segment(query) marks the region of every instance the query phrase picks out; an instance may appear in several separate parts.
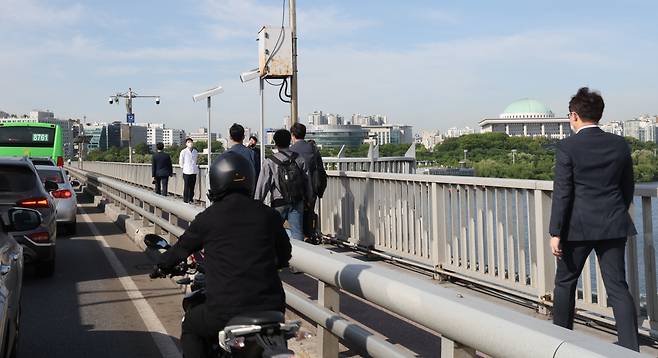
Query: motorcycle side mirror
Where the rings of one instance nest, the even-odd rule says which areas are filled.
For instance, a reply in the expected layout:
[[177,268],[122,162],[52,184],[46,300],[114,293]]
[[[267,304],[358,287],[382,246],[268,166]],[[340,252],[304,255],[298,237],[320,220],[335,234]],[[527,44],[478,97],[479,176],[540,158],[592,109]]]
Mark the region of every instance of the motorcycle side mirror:
[[158,235],[154,234],[146,234],[144,238],[144,242],[147,247],[151,249],[169,249],[170,247],[169,243],[163,238]]
[[42,223],[42,218],[41,214],[37,211],[32,209],[20,208],[13,208],[8,211],[9,220],[8,231],[27,231],[35,229],[39,227]]
[[72,181],[71,179],[71,185],[74,187],[78,187],[82,184],[77,180],[73,179]]
[[49,192],[55,191],[59,189],[59,187],[57,183],[49,180],[46,180],[44,184],[45,189]]

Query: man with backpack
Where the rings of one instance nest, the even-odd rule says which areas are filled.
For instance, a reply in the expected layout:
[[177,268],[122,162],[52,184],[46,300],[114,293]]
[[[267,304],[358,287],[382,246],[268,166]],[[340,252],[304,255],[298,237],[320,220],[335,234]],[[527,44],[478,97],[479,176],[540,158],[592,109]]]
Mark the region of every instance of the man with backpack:
[[313,243],[319,242],[318,217],[314,211],[317,198],[322,198],[327,185],[327,176],[320,152],[313,141],[305,141],[306,130],[306,126],[300,123],[295,123],[291,128],[292,144],[290,148],[291,151],[300,155],[304,160],[308,169],[312,188],[312,195],[306,203],[303,218],[304,235]]
[[303,226],[303,217],[304,207],[313,195],[308,169],[303,158],[290,150],[291,135],[288,130],[280,129],[274,133],[274,140],[277,152],[267,158],[264,163],[259,177],[255,192],[255,199],[263,202],[270,193],[270,206],[279,212],[283,219],[288,221],[288,233],[291,238],[300,241],[304,239]]

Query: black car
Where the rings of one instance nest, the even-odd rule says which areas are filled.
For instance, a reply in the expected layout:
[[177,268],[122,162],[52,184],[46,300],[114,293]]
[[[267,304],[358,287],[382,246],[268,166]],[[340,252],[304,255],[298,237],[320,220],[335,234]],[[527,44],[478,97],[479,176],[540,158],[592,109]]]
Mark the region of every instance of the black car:
[[11,208],[5,211],[0,212],[0,328],[2,343],[0,347],[0,358],[15,357],[18,340],[21,306],[21,299],[23,268],[23,252],[22,247],[15,239],[14,232],[24,232],[36,229],[42,224],[42,216],[38,211],[24,208]]
[[55,201],[50,192],[58,189],[58,184],[47,181],[43,185],[34,166],[28,158],[0,158],[0,211],[5,211],[13,207],[21,207],[37,210],[42,216],[42,224],[37,228],[21,233],[16,239],[23,247],[25,262],[36,265],[37,274],[44,276],[51,276],[55,268],[55,248],[57,231],[56,218],[56,206]]

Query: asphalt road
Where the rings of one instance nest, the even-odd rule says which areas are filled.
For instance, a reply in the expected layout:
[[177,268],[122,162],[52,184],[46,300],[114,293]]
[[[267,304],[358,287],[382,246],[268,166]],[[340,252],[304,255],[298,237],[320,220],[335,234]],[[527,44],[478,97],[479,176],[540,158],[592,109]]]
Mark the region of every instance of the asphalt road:
[[[22,300],[22,316],[18,356],[34,358],[43,357],[180,357],[178,339],[180,333],[181,303],[182,296],[174,284],[167,280],[149,280],[148,273],[152,264],[148,257],[96,208],[84,203],[82,208],[88,216],[78,214],[78,235],[60,235],[57,241],[56,273],[50,278],[37,278],[30,267],[26,267]],[[93,221],[95,228],[84,222],[85,218]],[[113,267],[108,255],[117,257]],[[109,247],[105,249],[103,239]],[[103,238],[94,234],[102,233]]]

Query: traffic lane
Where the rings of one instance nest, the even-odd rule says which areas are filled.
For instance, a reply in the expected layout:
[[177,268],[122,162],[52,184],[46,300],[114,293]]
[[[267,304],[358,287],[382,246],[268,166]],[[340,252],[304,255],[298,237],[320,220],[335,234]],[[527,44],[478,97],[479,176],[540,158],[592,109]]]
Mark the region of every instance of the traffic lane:
[[[88,226],[78,217],[78,233],[75,237],[59,236],[57,244],[57,265],[54,277],[41,279],[35,277],[32,267],[27,266],[23,289],[21,329],[18,353],[22,357],[156,357],[163,356],[153,340],[177,340],[180,331],[170,332],[164,337],[158,337],[159,333],[151,334],[104,254],[101,246]],[[129,275],[146,275],[150,267],[150,260],[132,244],[134,249],[111,247],[113,251],[122,262],[142,262],[144,267],[137,265],[126,270]],[[88,207],[89,214],[96,223],[97,228],[111,241],[129,241],[99,210]],[[155,287],[139,287],[145,297],[170,296],[181,296],[175,286],[166,280]],[[163,305],[162,310],[176,310],[180,305],[180,299],[177,305]],[[179,329],[181,319],[178,314],[175,324],[171,324],[173,330]]]

